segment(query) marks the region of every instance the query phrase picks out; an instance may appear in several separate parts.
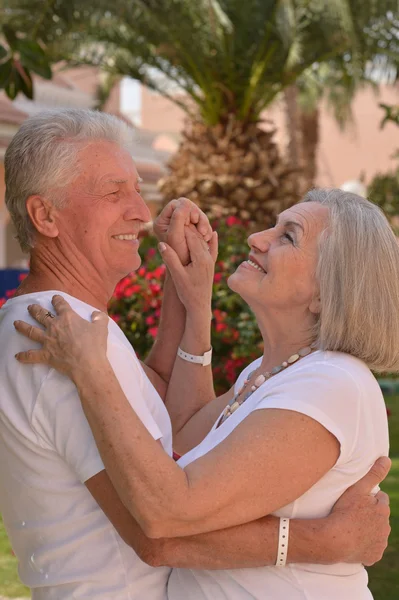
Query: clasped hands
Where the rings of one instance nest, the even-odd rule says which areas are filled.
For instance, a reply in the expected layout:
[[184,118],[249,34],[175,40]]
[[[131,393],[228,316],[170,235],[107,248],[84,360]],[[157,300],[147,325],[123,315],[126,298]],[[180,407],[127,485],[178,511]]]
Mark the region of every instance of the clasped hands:
[[174,282],[178,296],[188,312],[202,313],[206,316],[210,316],[210,311],[215,262],[217,258],[218,246],[217,232],[213,231],[207,217],[194,203],[186,198],[171,201],[164,209],[154,223],[154,231],[159,241],[159,250]]

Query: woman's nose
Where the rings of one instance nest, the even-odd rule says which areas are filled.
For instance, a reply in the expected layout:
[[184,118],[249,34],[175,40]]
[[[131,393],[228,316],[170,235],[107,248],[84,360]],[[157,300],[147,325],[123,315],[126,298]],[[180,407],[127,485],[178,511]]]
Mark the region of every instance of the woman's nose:
[[268,231],[263,231],[252,234],[248,237],[248,245],[253,249],[255,249],[261,252],[266,252],[269,250],[271,238],[270,234],[270,230]]

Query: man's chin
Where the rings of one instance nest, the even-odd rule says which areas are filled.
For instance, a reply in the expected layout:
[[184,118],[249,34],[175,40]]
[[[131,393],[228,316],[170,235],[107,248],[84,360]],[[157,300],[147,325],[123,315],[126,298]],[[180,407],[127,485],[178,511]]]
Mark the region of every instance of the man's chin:
[[132,261],[124,265],[120,265],[120,268],[117,269],[118,273],[119,281],[125,277],[129,276],[131,274],[139,269],[141,265],[141,257],[139,257]]

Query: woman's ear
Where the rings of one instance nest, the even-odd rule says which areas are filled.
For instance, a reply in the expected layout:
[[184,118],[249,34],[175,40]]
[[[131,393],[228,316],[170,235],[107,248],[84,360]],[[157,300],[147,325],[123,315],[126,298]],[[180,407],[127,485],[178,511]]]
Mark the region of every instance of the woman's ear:
[[33,225],[37,232],[46,237],[53,238],[57,237],[60,233],[56,224],[55,213],[56,209],[52,203],[42,196],[38,195],[33,195],[28,197],[26,204],[27,211]]
[[309,308],[310,312],[315,315],[319,315],[321,311],[321,302],[320,295],[316,293],[309,306]]

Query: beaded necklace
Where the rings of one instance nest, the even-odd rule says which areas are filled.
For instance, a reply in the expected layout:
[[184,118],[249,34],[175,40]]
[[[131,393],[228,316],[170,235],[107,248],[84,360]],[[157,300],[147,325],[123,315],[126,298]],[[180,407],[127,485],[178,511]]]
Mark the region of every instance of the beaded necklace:
[[302,348],[296,353],[290,356],[286,361],[266,372],[258,375],[250,389],[238,400],[239,396],[243,393],[255,371],[252,371],[245,380],[242,387],[225,408],[222,415],[218,421],[217,428],[222,424],[257,390],[262,384],[273,376],[295,363],[301,358],[306,356],[316,350],[316,341],[309,346]]

